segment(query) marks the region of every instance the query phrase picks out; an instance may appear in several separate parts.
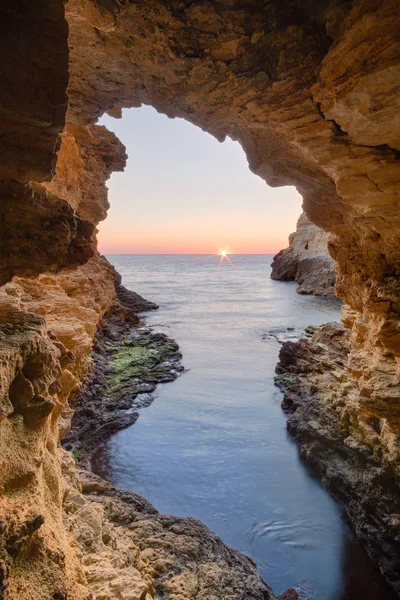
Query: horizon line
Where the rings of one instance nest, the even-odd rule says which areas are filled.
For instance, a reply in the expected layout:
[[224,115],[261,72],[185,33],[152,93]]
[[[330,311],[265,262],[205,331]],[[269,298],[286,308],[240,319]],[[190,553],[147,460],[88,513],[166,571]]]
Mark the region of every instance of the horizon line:
[[[115,252],[100,252],[100,254],[107,255],[115,256],[120,255],[125,256],[134,255],[153,256],[165,255],[174,256],[219,256],[219,253],[194,253],[182,252],[178,253],[166,252],[150,252],[152,253],[136,252],[123,253]],[[240,255],[249,256],[267,256],[272,255],[277,253],[275,252],[246,253],[239,253],[229,252],[226,254],[240,256]]]

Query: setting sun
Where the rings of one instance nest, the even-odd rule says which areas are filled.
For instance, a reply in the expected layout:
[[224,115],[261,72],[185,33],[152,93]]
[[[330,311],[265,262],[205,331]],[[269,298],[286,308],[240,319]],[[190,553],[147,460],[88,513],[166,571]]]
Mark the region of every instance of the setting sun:
[[[100,122],[116,133],[126,147],[129,158],[125,172],[115,172],[107,184],[110,190],[109,197],[111,207],[107,219],[99,225],[99,238],[102,254],[216,254],[220,257],[221,250],[231,257],[231,249],[235,254],[274,254],[286,246],[288,234],[295,229],[297,219],[301,211],[301,198],[294,187],[272,188],[249,170],[247,159],[240,145],[228,138],[221,144],[213,137],[181,118],[171,119],[148,106],[123,111],[123,119],[115,119],[105,115]],[[154,168],[159,173],[160,177],[154,177]]]
[[220,266],[225,259],[232,265],[234,264],[232,262],[228,255],[229,254],[228,250],[220,250],[219,253],[220,259],[218,267],[219,266]]

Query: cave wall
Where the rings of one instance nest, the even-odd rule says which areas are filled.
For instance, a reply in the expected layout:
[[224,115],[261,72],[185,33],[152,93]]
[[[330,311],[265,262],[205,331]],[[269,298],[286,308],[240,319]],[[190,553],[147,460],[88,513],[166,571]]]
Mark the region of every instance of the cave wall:
[[0,10],[1,18],[2,84],[0,94],[1,165],[0,170],[1,187],[0,226],[0,250],[1,254],[0,283],[8,282],[15,273],[37,274],[47,268],[55,268],[87,261],[92,252],[83,238],[92,238],[93,229],[78,219],[69,205],[62,199],[47,194],[41,183],[52,179],[54,175],[61,134],[64,128],[68,101],[66,90],[68,83],[68,29],[63,2],[42,0],[34,4],[22,1],[12,3],[3,2]]
[[[68,421],[68,400],[90,364],[89,355],[96,325],[115,299],[112,276],[96,253],[96,226],[106,215],[108,206],[105,182],[112,171],[124,169],[125,150],[113,134],[95,123],[104,112],[119,117],[122,108],[149,104],[171,117],[183,117],[222,140],[228,135],[242,144],[251,170],[272,186],[295,185],[304,198],[304,210],[313,222],[331,234],[330,251],[337,264],[337,293],[347,304],[343,322],[352,332],[348,368],[359,391],[351,400],[351,434],[370,446],[384,464],[399,470],[400,260],[399,161],[400,119],[400,17],[397,0],[314,1],[310,0],[235,0],[191,2],[152,0],[144,4],[117,0],[42,0],[34,4],[22,1],[2,5],[3,86],[1,91],[2,153],[0,227],[1,284],[1,411],[0,418],[2,457],[2,579],[8,582],[8,597],[85,598],[88,589],[75,541],[62,523],[63,480],[58,449],[58,419]],[[349,419],[346,405],[337,419]]]

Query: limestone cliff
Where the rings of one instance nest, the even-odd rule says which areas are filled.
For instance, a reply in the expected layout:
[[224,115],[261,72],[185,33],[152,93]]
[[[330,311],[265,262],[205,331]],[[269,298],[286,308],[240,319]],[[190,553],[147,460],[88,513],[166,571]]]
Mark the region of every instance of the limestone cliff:
[[[90,569],[102,552],[114,569],[122,564],[130,578],[137,577],[136,598],[154,598],[152,585],[141,570],[137,542],[124,538],[120,554],[108,553],[119,539],[102,524],[108,509],[92,505],[96,498],[82,499],[69,458],[62,476],[58,426],[64,431],[72,412],[67,402],[87,371],[97,323],[116,300],[114,276],[96,253],[96,226],[108,211],[106,181],[112,171],[124,168],[126,151],[112,133],[94,123],[105,112],[118,116],[123,108],[149,104],[171,117],[184,117],[221,140],[228,136],[241,142],[252,170],[272,186],[295,185],[303,196],[304,208],[311,221],[330,234],[330,249],[337,266],[336,292],[348,306],[344,323],[349,330],[350,344],[344,367],[353,392],[346,395],[336,383],[341,404],[328,414],[341,425],[341,414],[349,414],[352,437],[368,443],[383,477],[391,481],[399,472],[400,428],[400,294],[399,275],[400,253],[399,167],[400,135],[400,17],[397,0],[296,0],[149,1],[145,3],[107,0],[44,0],[34,3],[3,1],[1,9],[3,69],[0,96],[2,148],[0,232],[1,329],[0,400],[1,458],[1,582],[7,600],[31,598],[75,599],[102,596],[105,584],[109,597],[128,597],[127,586],[112,576],[99,582],[97,572],[108,573],[108,568]],[[386,569],[396,531],[393,527],[389,546],[379,545],[381,569],[396,587],[399,577]],[[169,590],[171,600],[194,596],[191,575],[186,578],[188,588]],[[257,597],[273,597],[251,570]],[[155,569],[147,564],[152,536],[140,548],[146,569]],[[69,516],[63,521],[62,503],[70,493],[78,495],[68,506]],[[231,569],[228,597],[238,598]],[[367,505],[372,519],[378,507]],[[114,501],[104,498],[105,506],[111,508]],[[351,443],[344,452],[353,453]]]
[[328,295],[333,295],[336,276],[333,261],[328,252],[328,235],[310,221],[303,212],[297,221],[296,231],[289,236],[289,247],[279,252],[273,259],[271,277],[276,280],[285,281],[296,281],[299,285],[296,291],[301,294]]

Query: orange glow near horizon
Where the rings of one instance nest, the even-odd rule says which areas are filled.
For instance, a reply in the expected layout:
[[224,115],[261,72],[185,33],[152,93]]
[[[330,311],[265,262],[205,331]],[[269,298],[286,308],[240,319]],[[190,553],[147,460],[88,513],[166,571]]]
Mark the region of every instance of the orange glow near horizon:
[[244,236],[236,238],[236,244],[229,238],[224,245],[214,236],[197,236],[181,234],[177,235],[170,235],[168,231],[163,234],[159,231],[155,236],[153,231],[140,231],[136,230],[123,234],[115,235],[101,235],[99,242],[99,250],[103,254],[209,254],[224,257],[220,248],[230,248],[225,254],[275,254],[280,250],[288,245],[287,237],[283,235],[260,242],[256,239],[255,241],[249,240]]
[[125,110],[121,121],[104,116],[101,122],[114,131],[126,146],[129,159],[125,172],[114,172],[108,183],[110,208],[106,221],[100,222],[98,238],[100,251],[104,254],[193,254],[220,255],[221,248],[232,254],[274,254],[288,245],[288,235],[293,231],[300,212],[301,198],[294,187],[270,188],[262,180],[250,172],[244,152],[237,142],[228,139],[222,144],[209,135],[182,119],[170,119],[145,106],[139,109]]
[[245,210],[228,217],[224,214],[215,214],[211,220],[208,215],[197,216],[182,215],[178,214],[163,224],[152,219],[142,220],[139,213],[136,218],[118,222],[118,230],[107,220],[100,224],[99,249],[104,254],[206,254],[219,255],[222,248],[233,254],[275,254],[280,250],[288,245],[287,231],[269,231],[263,219],[257,219]]

